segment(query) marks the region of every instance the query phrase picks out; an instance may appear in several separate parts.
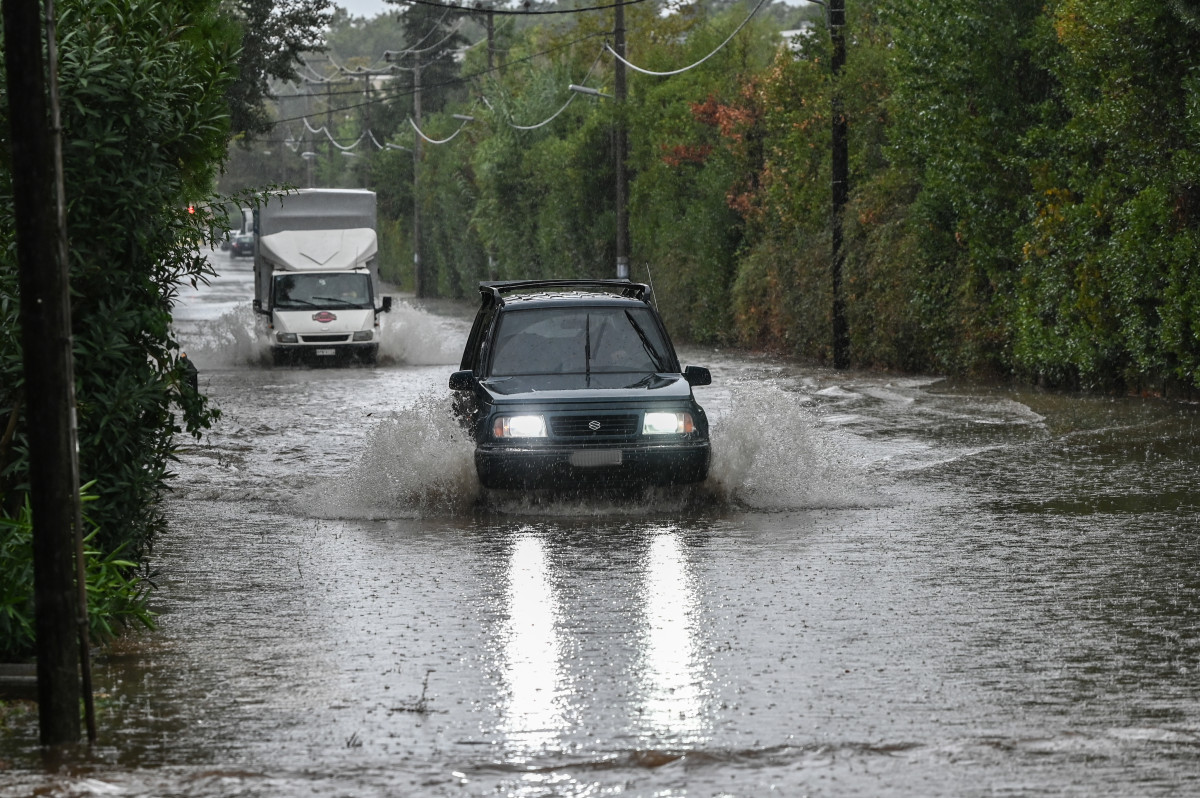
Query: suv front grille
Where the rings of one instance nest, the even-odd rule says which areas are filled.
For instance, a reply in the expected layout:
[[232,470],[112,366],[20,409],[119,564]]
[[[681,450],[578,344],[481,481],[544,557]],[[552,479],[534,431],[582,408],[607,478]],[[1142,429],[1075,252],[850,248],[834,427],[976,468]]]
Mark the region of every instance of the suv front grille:
[[551,417],[550,422],[552,436],[562,438],[595,438],[630,437],[637,434],[639,417],[637,414],[620,415],[598,415],[576,415]]

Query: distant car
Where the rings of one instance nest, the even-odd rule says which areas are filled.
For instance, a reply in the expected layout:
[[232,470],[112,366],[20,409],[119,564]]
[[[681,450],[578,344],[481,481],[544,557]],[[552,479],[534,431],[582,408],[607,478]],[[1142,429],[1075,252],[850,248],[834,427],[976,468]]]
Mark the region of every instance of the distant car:
[[230,245],[230,251],[232,256],[237,257],[252,257],[254,253],[254,236],[250,233],[241,233],[233,236]]
[[694,397],[691,388],[712,383],[709,370],[698,366],[682,368],[657,311],[649,302],[649,286],[616,280],[481,282],[481,302],[458,370],[449,378],[455,409],[475,441],[475,465],[481,483],[488,488],[519,488],[683,484],[705,480],[711,456],[707,416]]

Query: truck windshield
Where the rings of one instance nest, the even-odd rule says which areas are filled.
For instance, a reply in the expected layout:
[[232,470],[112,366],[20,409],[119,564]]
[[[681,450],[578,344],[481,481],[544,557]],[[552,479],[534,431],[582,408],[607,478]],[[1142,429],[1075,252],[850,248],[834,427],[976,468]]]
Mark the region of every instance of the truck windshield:
[[371,308],[373,302],[368,274],[363,273],[300,273],[277,274],[274,279],[274,308],[288,310],[304,309]]
[[503,313],[496,334],[490,374],[496,376],[602,373],[637,373],[646,374],[666,371],[672,368],[671,350],[649,310],[644,308],[608,307],[563,307],[551,309],[514,310]]

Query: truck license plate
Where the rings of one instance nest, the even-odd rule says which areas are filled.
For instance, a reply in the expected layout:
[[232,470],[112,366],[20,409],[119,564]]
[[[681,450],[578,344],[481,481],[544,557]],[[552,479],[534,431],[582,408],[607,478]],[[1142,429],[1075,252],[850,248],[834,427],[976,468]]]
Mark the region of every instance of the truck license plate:
[[315,356],[331,356],[335,355],[335,349],[331,348],[319,348],[315,350]]
[[571,453],[569,459],[571,465],[577,467],[617,466],[622,464],[622,451],[618,449],[591,449],[587,450],[576,450]]

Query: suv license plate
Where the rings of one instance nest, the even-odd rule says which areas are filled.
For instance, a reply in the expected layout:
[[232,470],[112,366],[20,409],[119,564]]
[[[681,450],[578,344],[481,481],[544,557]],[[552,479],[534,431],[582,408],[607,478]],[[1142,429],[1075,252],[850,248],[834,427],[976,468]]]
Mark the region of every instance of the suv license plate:
[[331,356],[335,355],[335,349],[329,348],[319,348],[315,350],[315,356]]
[[622,464],[622,451],[618,449],[590,449],[573,451],[570,455],[569,461],[572,466],[581,467],[616,466]]

